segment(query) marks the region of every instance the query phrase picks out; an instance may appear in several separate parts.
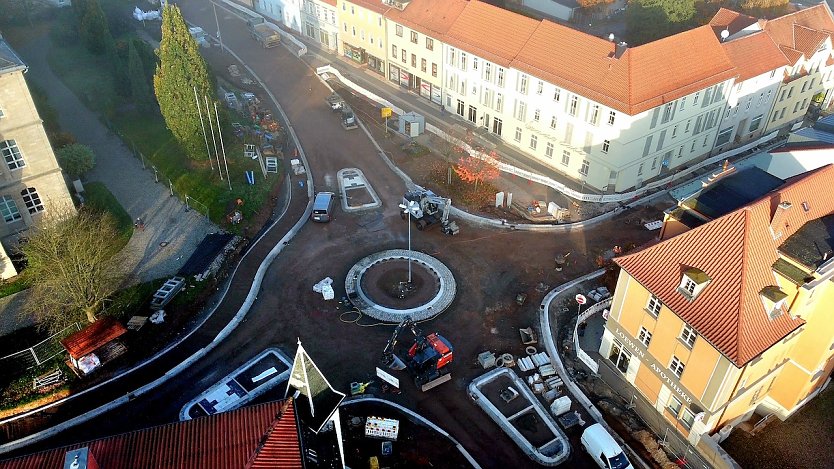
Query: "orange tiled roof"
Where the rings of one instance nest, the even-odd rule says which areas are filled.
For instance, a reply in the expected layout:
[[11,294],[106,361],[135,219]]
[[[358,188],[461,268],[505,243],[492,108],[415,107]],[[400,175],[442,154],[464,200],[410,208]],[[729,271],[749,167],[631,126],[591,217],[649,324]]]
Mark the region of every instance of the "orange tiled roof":
[[758,22],[757,19],[723,7],[719,9],[719,10],[710,21],[709,24],[713,29],[716,35],[719,37],[722,30],[728,30],[731,35],[736,33]]
[[335,0],[319,0],[322,1],[322,2],[335,7],[337,5],[337,1]]
[[512,63],[514,67],[545,79],[567,89],[623,112],[633,115],[728,79],[736,75],[735,69],[709,26],[703,26],[643,45],[627,49],[620,58],[614,58],[616,44],[545,20],[535,31]]
[[[540,22],[480,1],[472,0],[465,7],[443,37],[443,41],[453,46],[470,52],[504,67],[508,67],[538,26]],[[552,59],[554,48],[547,56],[541,58],[545,61]]]
[[[776,284],[771,265],[778,259],[778,245],[810,221],[834,213],[834,198],[824,196],[834,184],[834,166],[829,165],[795,178],[757,201],[701,226],[632,254],[618,258],[616,262],[634,278],[657,297],[737,366],[743,366],[805,322],[800,319],[793,319],[786,313],[771,321],[759,296],[762,288]],[[677,291],[683,270],[693,266],[705,272],[712,279],[695,300],[690,301]],[[769,228],[776,206],[785,201],[791,202],[793,207],[785,213],[783,235],[774,241]],[[801,207],[801,202],[809,202],[808,212]]]
[[738,81],[744,81],[780,67],[787,66],[791,64],[779,48],[766,33],[759,32],[721,43],[725,52],[739,73]]
[[391,7],[383,3],[382,0],[344,0],[346,3],[353,4],[360,7],[382,14],[386,13]]
[[444,34],[449,30],[469,2],[468,0],[412,0],[403,12],[393,7],[385,14],[386,18],[435,38]]
[[793,49],[809,57],[814,53],[825,38],[830,37],[834,27],[834,19],[828,5],[824,2],[817,5],[776,18],[772,20],[762,21],[763,28],[771,37],[776,44]]

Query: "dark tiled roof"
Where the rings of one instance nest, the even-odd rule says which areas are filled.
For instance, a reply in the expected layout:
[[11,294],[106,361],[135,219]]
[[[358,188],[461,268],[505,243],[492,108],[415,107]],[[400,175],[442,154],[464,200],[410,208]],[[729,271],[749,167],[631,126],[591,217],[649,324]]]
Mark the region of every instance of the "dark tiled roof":
[[706,188],[691,202],[686,204],[692,206],[696,211],[710,218],[717,218],[753,201],[782,185],[783,180],[764,171],[757,167],[751,167],[742,171],[719,180],[712,186]]
[[[817,269],[821,264],[834,256],[834,214],[810,221],[804,225],[781,245],[779,250],[792,259],[813,270]],[[803,207],[795,207],[800,211]]]
[[22,70],[26,69],[26,66],[7,42],[0,37],[0,74],[7,73],[17,70]]

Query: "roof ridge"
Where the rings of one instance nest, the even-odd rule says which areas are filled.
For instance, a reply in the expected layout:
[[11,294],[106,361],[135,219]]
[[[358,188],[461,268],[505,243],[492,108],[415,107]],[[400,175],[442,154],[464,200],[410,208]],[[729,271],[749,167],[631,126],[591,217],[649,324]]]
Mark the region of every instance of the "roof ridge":
[[[285,401],[281,403],[272,421],[269,425],[244,467],[247,469],[251,468],[258,462],[258,457],[269,442],[271,436],[279,425],[281,424],[285,417],[289,418],[291,415],[294,419],[293,401],[293,397],[288,397]],[[296,426],[295,421],[292,425]]]
[[744,214],[743,232],[742,261],[740,277],[738,282],[740,302],[737,312],[736,337],[736,359],[741,360],[741,346],[745,338],[744,330],[746,326],[746,303],[745,298],[746,282],[748,275],[748,261],[750,242],[750,235],[752,226],[751,213],[751,206],[749,205],[739,210]]

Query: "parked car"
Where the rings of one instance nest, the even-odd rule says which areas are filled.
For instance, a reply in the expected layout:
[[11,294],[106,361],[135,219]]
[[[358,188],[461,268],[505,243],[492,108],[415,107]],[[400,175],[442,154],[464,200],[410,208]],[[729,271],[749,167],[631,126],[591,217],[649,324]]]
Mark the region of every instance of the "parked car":
[[597,423],[586,428],[581,437],[581,441],[582,445],[596,463],[603,469],[633,469],[633,468],[623,450],[601,424]]
[[318,192],[315,196],[311,218],[315,222],[328,222],[331,220],[336,198],[334,192]]

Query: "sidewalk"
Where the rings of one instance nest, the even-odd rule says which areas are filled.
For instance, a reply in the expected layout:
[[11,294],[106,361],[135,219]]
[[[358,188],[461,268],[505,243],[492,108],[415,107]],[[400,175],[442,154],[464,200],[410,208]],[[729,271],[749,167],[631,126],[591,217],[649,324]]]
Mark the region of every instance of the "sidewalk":
[[218,231],[217,227],[196,211],[187,211],[180,200],[171,196],[165,183],[155,183],[152,171],[145,171],[121,140],[109,131],[93,112],[86,108],[76,96],[53,73],[48,65],[49,37],[43,35],[21,44],[15,44],[16,49],[30,69],[27,77],[47,93],[50,105],[58,111],[61,128],[73,134],[80,143],[90,146],[96,154],[96,167],[85,176],[86,181],[103,182],[134,220],[141,217],[145,225],[143,232],[136,230],[122,253],[125,270],[135,281],[142,282],[173,275],[179,270],[206,234]]

